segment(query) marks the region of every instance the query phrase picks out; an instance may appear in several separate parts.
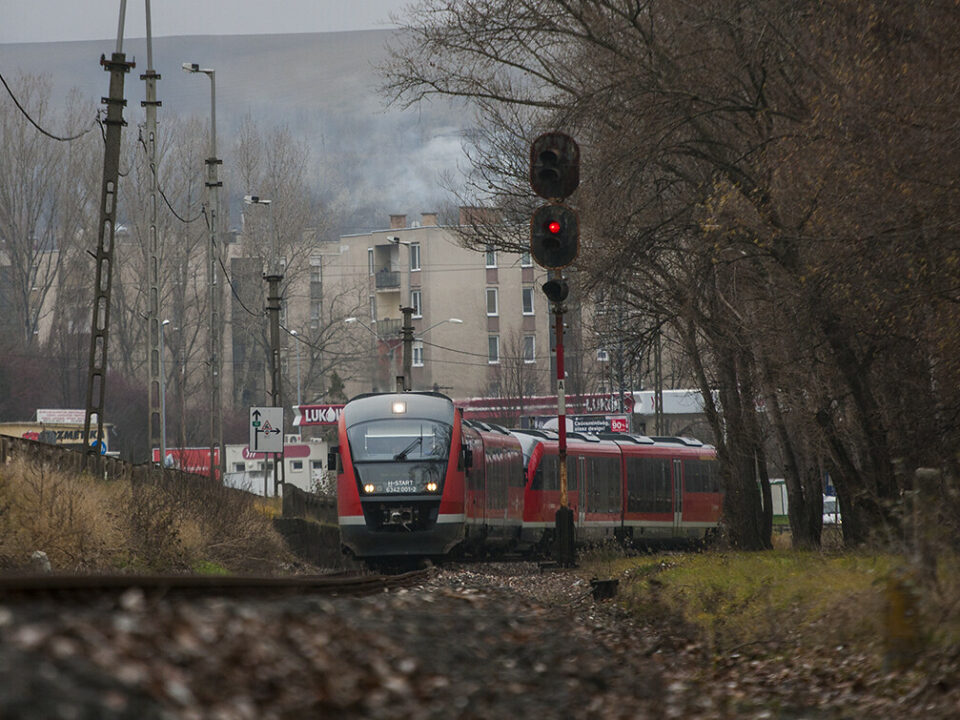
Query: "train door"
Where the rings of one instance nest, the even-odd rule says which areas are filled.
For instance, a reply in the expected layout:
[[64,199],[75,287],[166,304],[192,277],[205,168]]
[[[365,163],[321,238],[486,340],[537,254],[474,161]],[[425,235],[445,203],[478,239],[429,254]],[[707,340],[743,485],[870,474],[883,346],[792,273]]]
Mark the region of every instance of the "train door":
[[674,535],[681,535],[683,504],[682,471],[682,459],[673,459],[673,466],[674,524]]

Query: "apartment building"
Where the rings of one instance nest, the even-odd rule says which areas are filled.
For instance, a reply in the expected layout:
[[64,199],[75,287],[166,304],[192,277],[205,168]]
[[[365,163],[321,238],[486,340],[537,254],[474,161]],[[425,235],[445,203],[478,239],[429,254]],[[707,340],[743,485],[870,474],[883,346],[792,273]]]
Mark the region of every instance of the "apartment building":
[[362,312],[344,321],[352,327],[351,340],[363,355],[346,386],[346,395],[395,389],[397,376],[402,375],[401,307],[413,308],[412,383],[413,390],[437,389],[457,398],[487,395],[536,394],[549,391],[551,360],[551,316],[547,300],[539,289],[547,273],[533,263],[528,253],[512,254],[489,248],[484,252],[462,246],[456,228],[438,225],[436,213],[423,213],[418,221],[408,222],[406,215],[392,215],[387,229],[341,237],[338,257],[325,268],[326,291],[337,283],[366,290],[367,301]]

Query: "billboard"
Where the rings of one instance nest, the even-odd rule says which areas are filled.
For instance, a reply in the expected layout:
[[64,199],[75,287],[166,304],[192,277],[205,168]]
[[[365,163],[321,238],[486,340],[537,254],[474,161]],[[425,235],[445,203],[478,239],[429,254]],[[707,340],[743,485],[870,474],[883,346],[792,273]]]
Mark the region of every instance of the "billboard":
[[[210,476],[209,462],[210,458],[210,447],[191,447],[189,448],[166,448],[166,457],[163,463],[164,467],[183,470],[185,472]],[[218,466],[216,476],[219,480],[219,469],[220,459],[219,448],[214,448],[214,463]],[[153,448],[152,457],[154,463],[160,464],[160,448]]]
[[321,404],[319,405],[304,405],[294,406],[294,413],[293,426],[297,427],[312,426],[336,425],[342,412],[344,404]]
[[[597,434],[603,432],[611,432],[626,433],[630,432],[630,419],[627,414],[617,415],[566,415],[566,422],[567,430],[571,432],[578,432],[590,434]],[[557,430],[558,416],[540,416],[533,419],[533,426],[539,428]]]

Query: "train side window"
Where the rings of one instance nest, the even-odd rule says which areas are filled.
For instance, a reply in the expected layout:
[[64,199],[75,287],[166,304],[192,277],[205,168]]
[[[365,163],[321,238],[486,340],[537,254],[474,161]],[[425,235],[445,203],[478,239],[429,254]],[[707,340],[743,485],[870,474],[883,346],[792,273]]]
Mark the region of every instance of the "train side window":
[[665,513],[672,511],[672,484],[670,478],[670,460],[662,458],[627,458],[627,468],[628,512]]
[[715,466],[713,462],[706,460],[684,460],[684,486],[686,492],[713,493],[719,492],[718,479],[715,472]]
[[539,491],[543,490],[544,481],[543,483],[544,470],[543,461],[538,465],[531,483],[531,490]]
[[544,455],[534,480],[535,489],[547,491],[555,490],[559,490],[559,484],[557,472],[558,468],[557,456],[549,455]]

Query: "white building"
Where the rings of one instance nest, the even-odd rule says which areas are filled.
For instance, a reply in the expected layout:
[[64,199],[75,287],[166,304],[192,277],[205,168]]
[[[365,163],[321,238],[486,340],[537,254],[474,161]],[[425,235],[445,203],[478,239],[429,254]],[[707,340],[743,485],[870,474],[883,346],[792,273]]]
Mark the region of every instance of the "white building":
[[[313,492],[325,488],[328,444],[319,439],[302,440],[299,435],[287,435],[285,439],[283,465],[277,468],[278,478],[304,491]],[[271,454],[251,452],[247,444],[226,445],[225,480],[226,485],[261,495],[274,496],[274,461]]]

